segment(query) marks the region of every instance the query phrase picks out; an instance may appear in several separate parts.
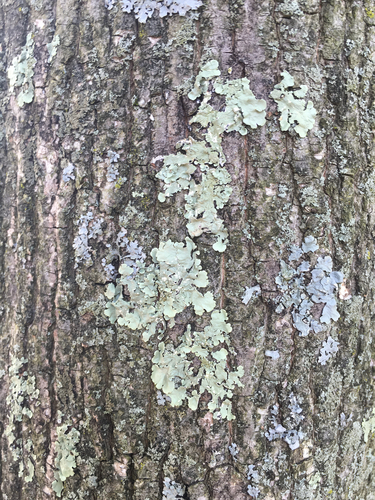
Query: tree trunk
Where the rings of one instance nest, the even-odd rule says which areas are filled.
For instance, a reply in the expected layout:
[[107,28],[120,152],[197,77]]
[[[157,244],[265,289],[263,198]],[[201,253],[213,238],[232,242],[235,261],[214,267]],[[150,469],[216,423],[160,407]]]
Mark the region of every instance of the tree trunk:
[[1,7],[1,271],[0,413],[1,417],[0,500],[53,499],[132,500],[375,499],[375,415],[373,362],[374,270],[373,232],[375,207],[373,79],[375,50],[375,14],[369,2],[301,0],[265,1],[151,3],[145,11],[141,2],[108,0],[3,0]]

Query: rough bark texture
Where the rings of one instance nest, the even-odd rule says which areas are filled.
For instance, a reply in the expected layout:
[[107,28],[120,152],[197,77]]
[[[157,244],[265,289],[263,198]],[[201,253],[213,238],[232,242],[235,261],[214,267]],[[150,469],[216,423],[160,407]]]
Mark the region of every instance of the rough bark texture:
[[[103,0],[1,0],[1,217],[0,221],[1,311],[0,364],[1,500],[57,498],[53,487],[64,435],[75,471],[64,480],[61,497],[65,499],[158,500],[164,499],[215,500],[273,499],[375,499],[374,418],[373,326],[374,308],[374,234],[375,192],[373,130],[375,18],[371,1],[303,0],[296,2],[207,0],[197,12],[160,18],[157,12],[143,25],[118,5],[107,10]],[[225,78],[249,78],[254,95],[267,101],[267,124],[243,136],[232,131],[222,139],[233,191],[228,204],[219,212],[229,232],[229,243],[224,254],[213,251],[214,236],[207,234],[194,238],[218,308],[225,307],[232,327],[231,342],[238,354],[227,359],[230,366],[244,366],[243,386],[233,396],[234,421],[215,419],[207,408],[209,397],[202,397],[197,410],[157,404],[157,391],[151,380],[151,366],[157,340],[143,341],[139,332],[110,324],[104,313],[107,278],[102,259],[118,268],[120,258],[113,249],[117,233],[125,226],[129,240],[139,242],[148,263],[151,250],[167,239],[183,242],[187,235],[183,192],[159,203],[162,182],[155,177],[163,162],[154,158],[176,152],[176,142],[200,131],[188,122],[198,107],[179,86],[190,89],[202,63],[215,58]],[[275,281],[283,258],[287,263],[291,244],[299,245],[308,234],[317,238],[319,254],[333,257],[334,269],[345,275],[338,304],[340,318],[322,331],[301,338],[293,325],[292,309],[276,312],[275,298],[279,295]],[[293,131],[281,133],[276,105],[269,95],[285,69],[294,77],[297,87],[305,83],[318,114],[314,128],[302,139]],[[18,86],[11,95],[8,69],[25,46],[31,32],[36,62],[32,79],[36,94],[31,103],[17,104]],[[264,435],[272,426],[271,408],[279,404],[278,423],[291,430],[291,392],[302,409],[300,446],[293,451],[283,439],[270,440]],[[89,228],[98,220],[102,229],[89,243],[90,258],[78,260],[73,245],[83,217],[92,212]],[[187,307],[169,333],[176,342],[188,323],[204,326],[206,319]],[[330,335],[339,342],[339,350],[324,366],[318,362],[322,343]],[[118,153],[118,175],[128,179],[122,183],[108,182],[108,150]],[[245,305],[242,300],[245,288],[259,284],[262,293]],[[63,180],[63,170],[72,163],[75,179]],[[61,38],[55,54],[49,45],[57,34]],[[166,494],[167,477],[176,482],[170,495]],[[265,350],[280,351],[278,360],[265,356]],[[260,477],[248,476],[248,465],[254,465]],[[235,442],[238,453],[228,450]]]

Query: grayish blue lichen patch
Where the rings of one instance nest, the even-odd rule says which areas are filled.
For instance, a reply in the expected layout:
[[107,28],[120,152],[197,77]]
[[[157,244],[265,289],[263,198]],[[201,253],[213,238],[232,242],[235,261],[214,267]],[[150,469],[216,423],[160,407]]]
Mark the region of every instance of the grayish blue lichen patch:
[[277,360],[280,356],[280,354],[278,350],[270,351],[272,350],[266,350],[265,352],[265,356],[269,357],[274,360]]
[[302,249],[304,253],[315,252],[319,247],[314,237],[310,235],[311,236],[307,236],[302,244]]
[[228,446],[229,451],[234,461],[237,461],[237,456],[239,452],[238,447],[236,443],[232,443],[232,444]]
[[138,241],[130,241],[127,236],[127,231],[125,228],[121,228],[117,235],[116,239],[113,245],[107,244],[109,251],[107,258],[102,258],[102,265],[109,280],[112,280],[116,277],[117,273],[116,269],[112,262],[114,258],[118,258],[121,264],[126,264],[127,266],[132,268],[134,273],[138,270],[137,261],[143,263],[146,257],[141,246],[139,246]]
[[300,445],[300,440],[302,440],[304,436],[303,432],[300,429],[300,425],[304,419],[302,413],[302,409],[299,405],[293,391],[289,396],[289,405],[288,405],[290,412],[289,417],[286,419],[288,427],[293,427],[289,430],[279,423],[280,419],[280,411],[278,403],[274,405],[271,410],[271,421],[272,425],[265,434],[266,438],[270,441],[277,439],[283,439],[289,446],[291,450],[297,449]]
[[261,479],[259,474],[257,470],[254,465],[249,465],[248,468],[247,474],[247,478],[250,483],[247,488],[247,493],[254,498],[257,499],[260,493],[259,484]]
[[117,165],[120,155],[112,150],[107,150],[107,156],[106,163],[108,164],[107,171],[106,179],[109,184],[115,184],[118,189],[121,185],[125,183],[127,179],[126,177],[120,177],[119,174],[118,165]]
[[306,85],[301,85],[300,90],[287,90],[294,86],[294,78],[286,71],[280,73],[283,77],[282,81],[276,85],[270,95],[276,102],[278,106],[278,110],[281,114],[280,121],[281,131],[287,131],[294,125],[294,130],[302,137],[306,137],[308,130],[312,129],[314,125],[316,116],[316,111],[313,105],[312,101],[305,102],[304,98],[308,89]]
[[159,406],[164,406],[166,402],[171,402],[171,398],[168,396],[163,395],[161,391],[159,389],[157,392],[157,402]]
[[162,500],[179,500],[184,498],[185,492],[185,486],[183,486],[167,477],[165,477],[164,480],[163,495]]
[[246,286],[244,295],[242,297],[242,302],[246,305],[249,303],[253,296],[256,297],[260,295],[261,291],[260,286],[258,285],[256,285],[252,287],[247,287]]
[[324,343],[323,341],[323,346],[320,350],[320,356],[318,360],[320,364],[325,365],[328,360],[332,358],[332,356],[338,352],[338,349],[339,343],[334,340],[330,335]]
[[348,418],[346,417],[345,413],[342,412],[340,415],[340,428],[343,429],[349,425],[349,424],[353,419],[353,414],[351,413]]
[[102,234],[101,226],[104,221],[104,218],[96,219],[94,217],[93,212],[89,211],[86,215],[82,215],[77,222],[78,230],[78,234],[74,240],[73,247],[75,250],[75,268],[77,268],[79,263],[84,262],[87,266],[92,265],[92,256],[93,250],[89,244],[89,239],[95,239]]
[[[276,298],[277,307],[275,312],[279,313],[286,309],[291,309],[293,320],[293,324],[298,331],[300,336],[306,336],[313,330],[316,334],[323,329],[322,324],[330,324],[331,320],[337,321],[339,316],[335,294],[338,284],[343,281],[343,274],[332,269],[333,263],[330,256],[318,257],[315,267],[310,273],[310,262],[300,260],[304,254],[313,253],[319,248],[315,239],[311,236],[307,236],[302,244],[302,248],[292,246],[289,261],[297,263],[293,267],[281,259],[280,264],[280,272],[275,281],[282,294]],[[314,304],[324,304],[319,321],[314,320],[310,311]]]
[[[145,23],[147,19],[151,17],[155,11],[158,11],[160,17],[164,17],[168,15],[178,14],[183,17],[189,10],[197,10],[202,4],[202,0],[120,0],[120,4],[123,11],[129,13],[134,12],[136,17],[141,23]],[[116,4],[116,0],[105,0],[105,5],[108,10],[111,10]]]
[[20,107],[23,107],[25,103],[32,103],[34,96],[34,87],[33,83],[34,67],[37,61],[34,56],[34,43],[33,36],[30,32],[27,36],[26,43],[21,52],[18,56],[14,57],[11,66],[8,68],[9,88],[10,93],[13,94],[16,87],[21,89],[17,97],[17,102]]
[[67,478],[74,475],[74,469],[76,466],[76,459],[78,455],[76,447],[80,440],[80,432],[76,429],[67,423],[57,427],[56,455],[55,462],[55,473],[54,471],[55,480],[52,484],[52,488],[58,497],[61,497],[63,486],[63,484]]
[[69,163],[63,170],[63,182],[67,183],[68,182],[71,180],[75,180],[75,175],[74,170],[75,172],[75,166],[71,163]]
[[112,10],[112,9],[116,4],[117,0],[105,0],[105,6],[108,10]]

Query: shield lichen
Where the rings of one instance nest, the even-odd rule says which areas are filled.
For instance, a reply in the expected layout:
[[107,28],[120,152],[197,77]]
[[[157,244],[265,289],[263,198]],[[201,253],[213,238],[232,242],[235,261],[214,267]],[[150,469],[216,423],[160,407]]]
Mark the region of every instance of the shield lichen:
[[220,344],[230,345],[229,334],[233,328],[226,322],[228,316],[224,310],[214,310],[211,315],[211,323],[202,330],[192,332],[189,324],[181,339],[181,343],[176,349],[172,343],[160,342],[153,358],[152,379],[157,389],[160,389],[171,398],[171,406],[179,406],[186,399],[191,410],[196,410],[201,396],[205,391],[213,397],[208,404],[208,408],[216,418],[220,416],[229,420],[233,419],[230,400],[235,386],[242,387],[240,380],[244,372],[241,366],[236,371],[228,372],[226,368],[228,352],[224,347],[218,348]]
[[29,419],[34,415],[27,403],[38,398],[39,392],[36,388],[35,377],[28,374],[24,367],[27,362],[25,358],[18,358],[12,355],[9,370],[9,388],[6,400],[9,410],[9,419],[5,431],[9,446],[11,448],[14,461],[19,462],[19,469],[18,474],[20,478],[24,475],[25,463],[27,472],[24,481],[29,482],[33,479],[34,473],[34,467],[30,457],[35,459],[35,455],[31,452],[33,447],[30,439],[24,442],[23,435],[17,440],[17,423],[22,423],[25,417]]
[[294,130],[298,133],[300,137],[306,137],[308,130],[312,129],[315,123],[316,111],[313,105],[312,101],[305,102],[304,98],[308,89],[306,85],[301,85],[300,90],[287,90],[294,86],[294,78],[286,71],[280,73],[283,77],[282,81],[276,85],[270,95],[276,102],[278,106],[278,110],[281,114],[280,121],[281,131],[287,131],[296,123]]
[[[203,135],[203,140],[199,141],[195,140],[191,137],[179,144],[181,151],[174,155],[169,155],[164,158],[164,166],[156,176],[165,182],[164,193],[159,193],[159,201],[164,202],[166,198],[182,190],[189,190],[185,196],[186,204],[186,211],[185,216],[188,220],[187,228],[191,237],[200,236],[204,231],[216,235],[217,240],[213,247],[217,252],[222,252],[226,249],[228,233],[217,213],[217,209],[223,208],[228,201],[232,191],[230,186],[231,178],[228,172],[224,167],[226,159],[221,146],[223,133],[236,131],[243,135],[248,134],[248,127],[255,128],[265,124],[265,114],[266,102],[261,99],[256,99],[249,87],[250,81],[246,78],[225,82],[212,80],[220,75],[217,61],[213,60],[205,64],[196,78],[193,90],[189,93],[188,97],[194,100],[203,94],[204,98],[195,116],[191,119],[191,123],[198,123],[207,130]],[[209,89],[211,83],[216,94],[224,96],[225,100],[225,109],[221,112],[209,104],[213,94]],[[201,174],[201,181],[197,182],[191,177],[199,167]]]
[[362,425],[362,427],[364,435],[364,440],[366,444],[368,440],[371,433],[372,434],[375,430],[375,409],[373,409],[373,416],[369,419],[366,421],[367,420],[363,420]]
[[[294,327],[299,331],[299,336],[307,336],[310,331],[317,333],[323,330],[322,323],[329,325],[331,320],[337,321],[340,315],[337,310],[336,298],[334,293],[343,279],[343,273],[334,270],[331,256],[318,257],[315,267],[311,272],[311,280],[307,282],[307,273],[310,273],[310,263],[304,260],[300,261],[303,255],[316,252],[319,248],[314,237],[308,235],[302,244],[302,248],[292,245],[289,262],[301,263],[296,269],[281,259],[280,264],[280,272],[275,281],[282,294],[275,301],[279,303],[275,311],[279,313],[291,307]],[[319,322],[312,318],[310,311],[314,304],[325,304],[319,318]]]
[[293,427],[289,430],[279,423],[280,417],[280,409],[278,404],[275,404],[270,411],[273,428],[269,428],[265,435],[268,440],[271,441],[278,439],[282,439],[288,444],[290,449],[294,450],[300,447],[300,442],[304,437],[304,433],[299,429],[304,419],[304,415],[301,415],[302,409],[299,405],[296,397],[292,392],[289,396],[289,404],[288,406],[290,411],[288,416],[283,423],[289,427]]
[[53,59],[57,53],[57,46],[61,45],[60,44],[60,36],[55,34],[51,42],[47,44],[47,49],[49,54],[48,63],[51,63]]
[[[192,304],[196,314],[201,315],[204,311],[211,312],[215,306],[215,301],[211,292],[201,293],[198,289],[208,287],[207,273],[202,270],[198,256],[199,252],[195,251],[196,245],[187,237],[186,244],[169,241],[160,243],[159,248],[154,248],[151,253],[153,263],[147,266],[141,261],[136,262],[138,269],[134,276],[134,269],[126,264],[122,264],[119,269],[120,277],[117,281],[117,286],[110,284],[107,289],[106,296],[112,301],[107,303],[106,314],[112,323],[117,322],[133,330],[143,330],[143,339],[146,341],[157,332],[164,331],[167,321],[169,326],[174,326],[174,317]],[[129,294],[129,300],[124,300],[124,290]]]
[[76,466],[76,458],[78,454],[76,447],[80,439],[80,432],[73,427],[69,430],[69,424],[63,424],[57,428],[57,433],[56,450],[57,454],[55,460],[55,474],[54,472],[55,480],[52,484],[52,488],[60,498],[61,496],[64,481],[69,477],[74,475],[74,469]]
[[338,352],[338,342],[336,342],[330,335],[327,340],[328,341],[323,342],[323,346],[320,350],[321,355],[320,356],[318,360],[320,364],[325,365],[328,360],[331,359],[332,356]]
[[[177,14],[183,16],[190,10],[197,10],[202,4],[201,0],[120,0],[120,4],[123,11],[129,13],[134,12],[136,17],[141,23],[145,23],[153,14],[156,9],[159,13],[160,18],[168,15]],[[116,3],[116,0],[105,0],[105,5],[108,10],[112,10]]]
[[34,96],[34,87],[32,79],[34,72],[34,67],[37,61],[34,57],[34,43],[33,36],[30,32],[27,37],[26,43],[19,55],[13,58],[12,64],[8,69],[8,75],[10,88],[9,89],[11,94],[13,94],[15,87],[21,87],[21,90],[17,98],[17,102],[20,107],[23,107],[25,103],[32,103]]
[[183,499],[185,495],[185,490],[186,490],[185,486],[183,486],[167,477],[165,477],[164,480],[163,496],[162,500],[176,500]]
[[[200,331],[192,331],[191,325],[187,325],[184,335],[173,341],[167,338],[160,342],[152,360],[152,379],[158,391],[158,404],[163,405],[169,398],[172,406],[179,406],[186,400],[191,410],[196,410],[203,393],[207,392],[212,397],[207,406],[216,418],[233,419],[231,400],[235,387],[241,387],[242,367],[231,371],[227,364],[228,354],[236,354],[231,347],[230,337],[231,327],[227,322],[227,312],[215,309],[215,302],[212,292],[199,290],[208,286],[207,272],[202,269],[195,243],[188,236],[184,242],[163,241],[151,251],[152,264],[147,265],[142,261],[136,261],[135,266],[124,263],[120,266],[117,282],[108,286],[105,294],[108,300],[105,314],[112,322],[142,332],[143,341],[147,341],[156,334],[160,340],[175,323],[175,316],[191,306],[198,316],[211,312],[211,322]],[[230,186],[231,178],[225,167],[226,160],[222,146],[223,134],[234,131],[246,136],[249,131],[265,124],[266,104],[264,100],[256,98],[250,89],[248,78],[224,82],[218,78],[220,74],[218,62],[212,60],[203,65],[188,96],[192,100],[202,98],[197,111],[189,122],[199,125],[197,134],[201,134],[201,140],[190,137],[177,144],[178,152],[164,157],[164,164],[156,176],[164,182],[164,191],[157,196],[161,204],[180,191],[185,191],[185,214],[187,231],[192,238],[211,232],[218,240],[212,245],[215,251],[224,252],[228,241],[228,232],[217,211],[225,206],[229,200],[232,190]],[[283,436],[290,446],[297,446],[301,435],[292,430]],[[284,263],[281,280],[292,280],[295,271]],[[305,239],[304,248],[295,254],[297,260],[303,252],[314,251],[313,241]],[[248,303],[253,293],[260,290],[259,286],[246,289],[243,302]],[[216,97],[214,105],[210,103],[214,93]],[[276,353],[269,351],[276,360]]]

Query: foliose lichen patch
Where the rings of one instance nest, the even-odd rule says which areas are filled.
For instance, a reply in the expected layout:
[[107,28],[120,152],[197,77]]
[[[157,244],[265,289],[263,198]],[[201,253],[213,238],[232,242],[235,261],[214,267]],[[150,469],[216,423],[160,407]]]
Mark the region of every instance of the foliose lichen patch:
[[331,359],[333,355],[337,353],[338,349],[339,343],[334,340],[330,335],[324,343],[323,341],[323,345],[320,351],[320,356],[318,360],[320,364],[325,365],[329,359]]
[[61,497],[63,486],[63,484],[67,478],[74,475],[74,469],[76,466],[76,458],[78,454],[76,447],[80,439],[80,432],[72,426],[71,429],[69,424],[65,423],[57,428],[56,454],[55,463],[55,473],[54,471],[55,480],[52,484],[52,488],[58,497]]
[[254,498],[257,499],[261,491],[260,490],[258,486],[260,482],[260,476],[255,466],[253,465],[249,465],[248,468],[247,474],[247,478],[250,483],[247,488],[247,493]]
[[[165,182],[164,193],[159,193],[159,201],[164,202],[166,198],[182,190],[188,190],[186,195],[185,216],[188,220],[187,228],[191,237],[199,236],[204,232],[213,233],[217,238],[217,242],[213,246],[214,250],[221,252],[225,251],[228,233],[217,213],[217,209],[223,208],[228,201],[232,191],[230,186],[231,178],[229,172],[224,167],[226,160],[222,147],[222,137],[224,132],[238,131],[242,136],[248,133],[249,127],[254,129],[265,124],[265,114],[266,102],[261,99],[256,99],[249,87],[249,80],[245,78],[224,83],[220,80],[212,80],[220,75],[217,61],[213,60],[205,64],[196,78],[193,89],[187,96],[193,101],[203,94],[203,100],[196,114],[191,118],[191,123],[198,123],[207,131],[203,133],[204,139],[200,141],[190,138],[177,144],[182,151],[174,155],[169,155],[164,158],[164,166],[156,176]],[[209,102],[214,94],[209,89],[211,80],[215,94],[225,96],[225,107],[223,111],[215,109]],[[198,168],[201,173],[201,181],[197,182],[191,177]]]
[[[235,386],[242,387],[240,380],[244,373],[242,365],[235,371],[227,371],[227,357],[229,353],[224,347],[218,348],[222,344],[230,345],[229,334],[233,328],[226,322],[227,316],[224,310],[212,312],[210,324],[201,331],[191,331],[190,324],[181,338],[181,342],[176,349],[172,342],[160,342],[153,358],[152,379],[158,389],[162,389],[171,399],[172,406],[178,406],[186,399],[191,410],[196,410],[201,396],[205,391],[212,396],[207,406],[216,419],[220,416],[229,420],[233,419],[231,400]],[[192,356],[199,361],[199,368],[194,367]]]
[[5,428],[5,434],[12,452],[13,460],[18,463],[18,473],[19,477],[24,477],[26,482],[32,481],[34,474],[34,466],[31,458],[35,459],[32,442],[30,439],[25,439],[22,431],[22,436],[17,439],[17,425],[23,421],[24,417],[28,419],[32,418],[33,414],[30,408],[30,402],[37,399],[39,395],[39,391],[36,387],[35,380],[35,376],[31,376],[23,367],[29,361],[23,357],[22,358],[12,355],[9,370],[9,388],[6,400],[9,410],[9,418],[8,423]]
[[47,49],[49,54],[48,63],[51,63],[53,59],[56,55],[57,53],[57,48],[60,44],[60,39],[59,35],[55,34],[51,42],[47,44]]
[[314,126],[316,115],[316,111],[313,105],[312,101],[305,102],[304,98],[308,89],[306,85],[301,85],[300,89],[296,90],[287,90],[294,86],[294,78],[286,71],[280,73],[283,77],[282,81],[276,85],[270,95],[276,102],[278,106],[278,110],[281,114],[280,122],[281,130],[286,131],[290,129],[294,125],[294,130],[298,133],[300,137],[306,137],[308,131]]
[[[141,330],[143,340],[147,342],[154,336],[158,334],[159,343],[152,359],[152,379],[158,391],[158,403],[164,405],[169,397],[172,406],[179,406],[186,400],[191,410],[196,410],[203,392],[212,396],[207,406],[216,418],[233,419],[231,400],[235,387],[241,387],[242,367],[235,370],[230,369],[227,362],[229,354],[235,355],[229,336],[231,329],[225,309],[216,309],[216,302],[211,291],[204,291],[209,285],[207,274],[202,268],[194,242],[188,236],[184,242],[161,241],[158,248],[151,250],[152,263],[146,265],[144,261],[136,260],[135,267],[124,262],[119,269],[119,278],[107,287],[105,294],[108,300],[105,315],[113,322],[133,330]],[[184,190],[186,227],[190,237],[197,237],[204,233],[212,234],[217,238],[212,247],[217,252],[224,252],[228,243],[228,232],[217,211],[228,203],[232,190],[230,186],[231,176],[225,167],[226,159],[222,146],[223,133],[236,132],[245,135],[266,122],[266,102],[253,96],[248,78],[224,81],[220,77],[219,63],[213,59],[203,65],[187,97],[192,100],[200,99],[198,110],[189,122],[199,124],[198,139],[191,136],[177,144],[177,153],[165,156],[163,165],[156,177],[164,182],[163,190],[158,197],[160,203]],[[174,328],[176,316],[190,306],[197,316],[212,314],[208,324],[200,331],[188,325],[183,335],[175,340],[168,339],[168,330]],[[246,289],[243,302],[248,304],[253,294],[260,293],[260,286]],[[313,244],[307,237],[300,253],[313,250]],[[294,435],[292,431],[284,436],[287,442],[295,443]],[[293,275],[286,279],[284,265],[280,278],[288,283]],[[87,251],[86,239],[80,247]],[[277,354],[272,352],[270,357],[277,359]],[[301,299],[301,307],[308,307]],[[87,228],[82,234],[86,238]],[[215,94],[215,104],[211,103]],[[285,286],[280,280],[280,286]]]
[[164,478],[163,496],[162,500],[176,500],[183,499],[185,494],[186,487],[174,481],[167,477]]
[[368,440],[370,435],[370,434],[374,433],[375,429],[375,409],[373,409],[373,416],[367,420],[363,420],[362,425],[363,432],[364,436],[364,440],[366,444]]
[[275,404],[270,411],[271,415],[272,428],[271,426],[265,434],[266,438],[270,441],[277,439],[282,439],[288,444],[290,449],[293,450],[297,449],[300,445],[300,440],[304,439],[304,433],[300,430],[300,426],[305,417],[301,414],[303,409],[299,405],[296,397],[292,392],[289,396],[289,406],[290,413],[283,423],[289,427],[289,429],[280,424],[280,409],[278,404]]
[[28,33],[26,43],[21,52],[18,56],[14,57],[11,65],[8,69],[9,87],[9,92],[13,95],[15,88],[21,87],[21,89],[17,97],[17,102],[20,107],[22,107],[27,103],[32,103],[34,96],[34,87],[33,82],[34,68],[37,61],[34,56],[34,46],[33,33]]
[[[332,320],[337,321],[339,317],[335,293],[338,284],[342,282],[344,277],[340,271],[333,271],[333,262],[330,256],[318,257],[314,269],[310,270],[310,261],[300,260],[303,255],[316,252],[319,248],[315,239],[311,236],[307,236],[302,244],[302,248],[292,245],[289,262],[299,262],[298,267],[287,264],[284,260],[280,260],[280,272],[275,281],[278,288],[282,293],[274,300],[278,305],[275,312],[280,313],[285,309],[291,308],[293,320],[293,324],[298,331],[300,336],[306,336],[312,331],[317,333],[323,330],[323,324],[328,325]],[[314,304],[325,304],[318,321],[314,319],[310,311]]]
[[[134,275],[134,269],[126,264],[122,264],[119,269],[120,277],[117,281],[117,285],[110,284],[105,294],[111,301],[107,303],[106,314],[112,323],[117,322],[133,330],[142,329],[144,341],[148,341],[152,335],[165,331],[167,321],[170,328],[174,325],[174,317],[192,304],[196,314],[201,315],[205,311],[209,312],[214,309],[215,303],[212,292],[201,293],[198,289],[208,287],[207,273],[202,270],[196,249],[196,245],[187,237],[185,243],[175,243],[170,240],[160,243],[159,248],[154,248],[151,253],[153,263],[147,266],[137,259],[136,264],[138,269]],[[124,299],[124,289],[130,300]]]
[[[178,14],[183,17],[189,10],[197,10],[202,4],[202,0],[120,0],[121,9],[125,12],[129,13],[134,12],[136,18],[139,22],[144,23],[153,15],[154,11],[158,11],[160,17],[164,17],[168,15]],[[116,0],[105,0],[105,7],[110,10],[116,5]]]

